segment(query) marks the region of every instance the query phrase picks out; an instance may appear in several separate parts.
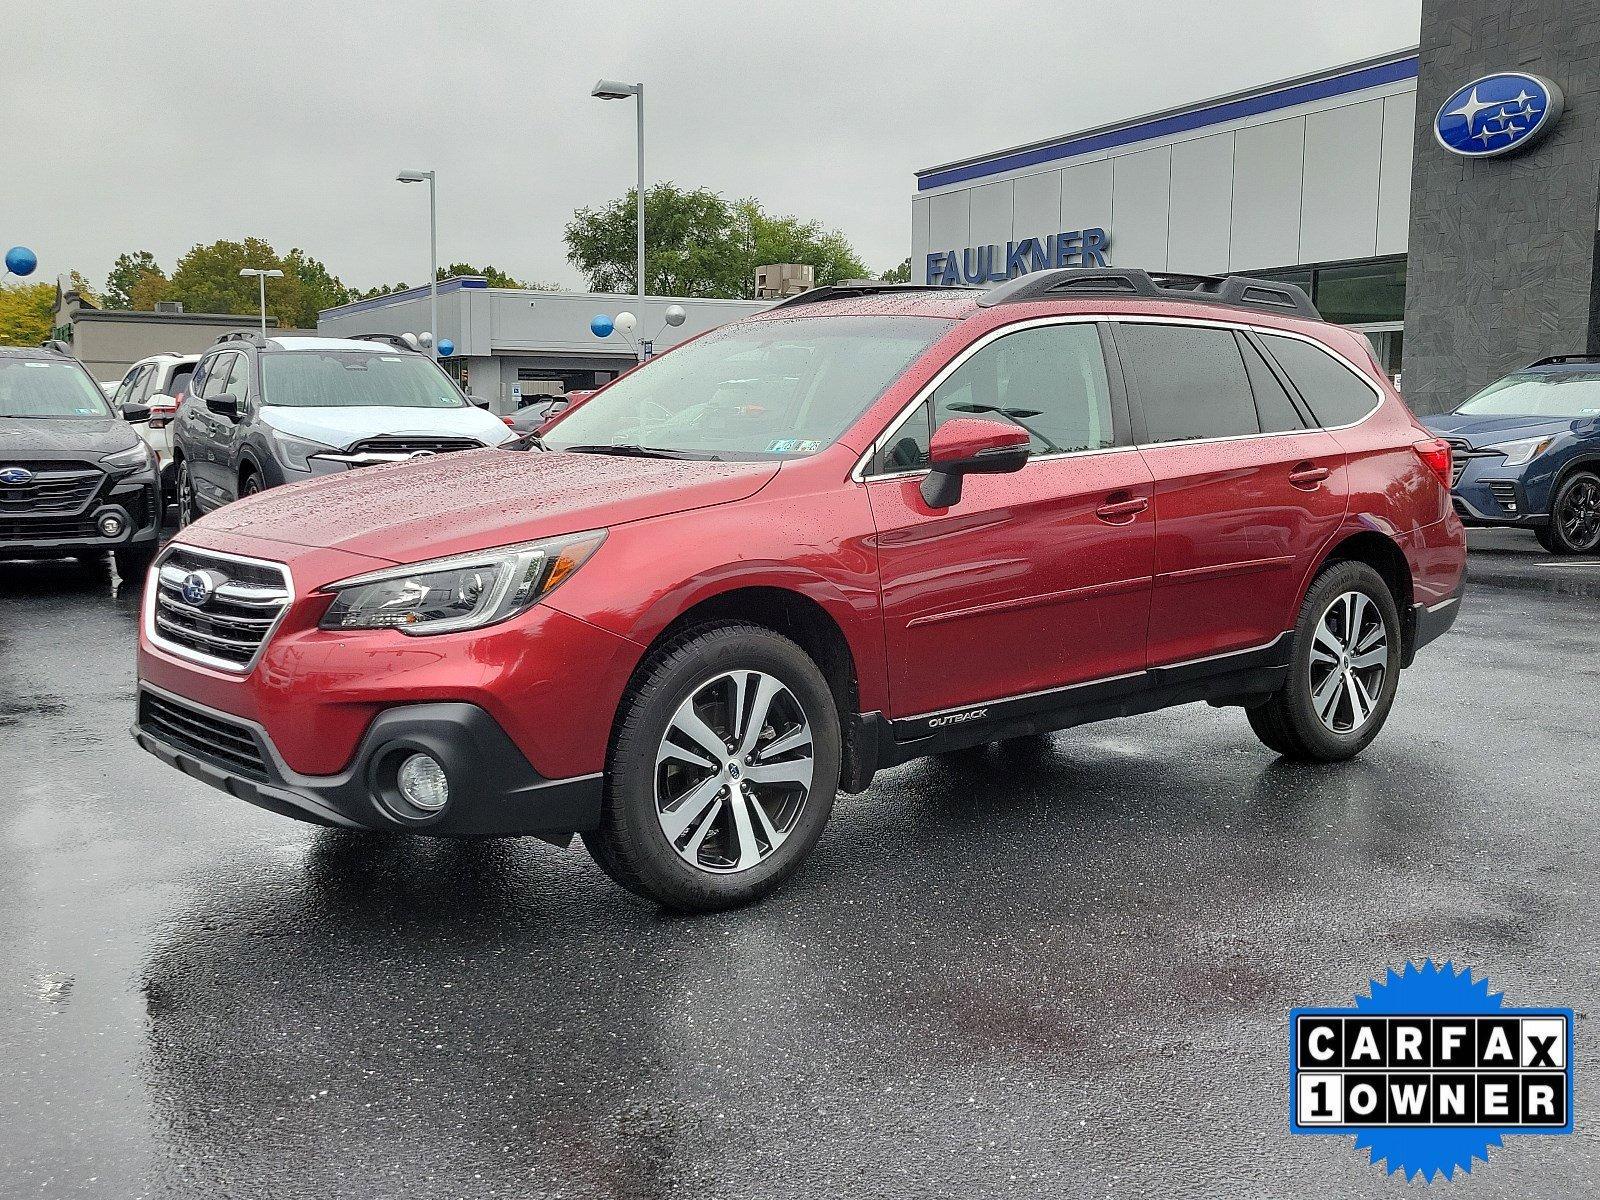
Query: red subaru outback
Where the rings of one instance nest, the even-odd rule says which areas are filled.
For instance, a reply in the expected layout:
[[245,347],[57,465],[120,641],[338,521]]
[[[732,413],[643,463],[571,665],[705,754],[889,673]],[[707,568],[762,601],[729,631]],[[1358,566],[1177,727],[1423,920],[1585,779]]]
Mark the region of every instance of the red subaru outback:
[[1464,578],[1464,532],[1449,503],[1450,449],[1414,422],[1357,334],[1321,322],[1301,291],[1275,282],[1072,268],[1024,276],[987,292],[874,284],[818,289],[704,336],[617,380],[518,452],[487,449],[322,479],[244,499],[186,527],[155,564],[144,598],[136,736],[143,747],[187,773],[265,809],[325,825],[457,836],[535,835],[564,845],[578,832],[600,866],[624,887],[679,909],[724,907],[767,893],[795,869],[821,837],[837,793],[865,790],[875,771],[920,757],[1194,701],[1241,707],[1264,744],[1288,758],[1346,760],[1379,733],[1413,654],[1454,622]]

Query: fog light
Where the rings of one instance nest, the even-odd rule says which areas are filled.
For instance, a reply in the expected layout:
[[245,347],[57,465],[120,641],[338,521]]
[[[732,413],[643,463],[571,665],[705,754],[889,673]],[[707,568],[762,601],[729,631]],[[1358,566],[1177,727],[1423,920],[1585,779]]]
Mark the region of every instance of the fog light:
[[110,538],[119,536],[124,531],[124,523],[122,518],[114,513],[109,513],[99,518],[98,529],[104,537]]
[[420,811],[432,813],[442,810],[448,801],[448,783],[444,770],[435,759],[425,753],[415,753],[406,758],[399,768],[397,782],[400,793],[406,801]]

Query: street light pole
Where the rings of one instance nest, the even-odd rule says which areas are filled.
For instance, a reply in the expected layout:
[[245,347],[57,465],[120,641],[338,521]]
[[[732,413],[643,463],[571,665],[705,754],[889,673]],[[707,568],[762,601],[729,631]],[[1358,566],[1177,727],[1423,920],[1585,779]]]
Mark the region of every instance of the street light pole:
[[[637,225],[636,272],[636,292],[642,317],[643,302],[645,295],[645,163],[644,88],[642,83],[628,84],[610,80],[600,80],[590,94],[596,98],[611,100],[633,97],[636,101],[637,143],[636,220]],[[643,348],[638,347],[637,352],[642,360]]]
[[432,358],[438,359],[438,277],[436,186],[436,176],[434,170],[424,171],[403,171],[396,176],[397,181],[404,183],[427,181],[429,185],[430,266],[429,283],[430,305],[430,342],[429,351]]
[[253,276],[258,279],[259,289],[260,334],[264,340],[266,336],[266,318],[265,283],[267,278],[283,278],[284,272],[280,269],[268,269],[242,268],[239,273],[240,277],[248,277]]

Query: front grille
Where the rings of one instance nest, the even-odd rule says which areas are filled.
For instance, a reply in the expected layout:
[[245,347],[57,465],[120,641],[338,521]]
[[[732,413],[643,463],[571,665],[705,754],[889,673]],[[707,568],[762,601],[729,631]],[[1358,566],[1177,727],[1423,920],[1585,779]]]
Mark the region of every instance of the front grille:
[[0,542],[42,542],[75,539],[92,539],[100,536],[91,518],[9,520],[0,515]]
[[1466,468],[1468,455],[1471,449],[1470,444],[1464,441],[1456,440],[1448,440],[1452,450],[1452,487],[1458,485]]
[[1489,491],[1499,505],[1508,511],[1515,512],[1518,508],[1514,483],[1510,481],[1494,481],[1487,484]]
[[[151,611],[151,634],[157,642],[181,654],[238,670],[248,670],[293,595],[285,568],[178,545],[163,557]],[[185,583],[198,576],[200,596],[185,596]]]
[[106,479],[105,473],[93,464],[82,462],[18,462],[0,459],[0,467],[21,467],[33,472],[33,477],[26,482],[13,484],[0,483],[0,520],[10,517],[40,514],[77,515],[88,507]]
[[355,444],[350,449],[350,453],[365,453],[404,456],[419,453],[445,453],[455,451],[483,448],[483,443],[473,438],[420,435],[385,435],[366,439]]
[[139,724],[144,731],[182,750],[231,772],[258,780],[268,779],[265,760],[256,736],[249,727],[211,712],[144,690],[139,698]]

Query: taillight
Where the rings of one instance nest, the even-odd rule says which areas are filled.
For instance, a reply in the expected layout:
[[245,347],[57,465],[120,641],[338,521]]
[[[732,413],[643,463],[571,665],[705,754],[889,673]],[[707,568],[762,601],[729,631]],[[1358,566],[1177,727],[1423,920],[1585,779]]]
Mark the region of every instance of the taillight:
[[513,418],[509,416],[503,416],[502,419],[505,425],[509,427],[515,427],[515,423]]
[[1438,438],[1416,443],[1412,447],[1422,460],[1438,478],[1441,483],[1447,490],[1451,488],[1453,464],[1451,444]]

